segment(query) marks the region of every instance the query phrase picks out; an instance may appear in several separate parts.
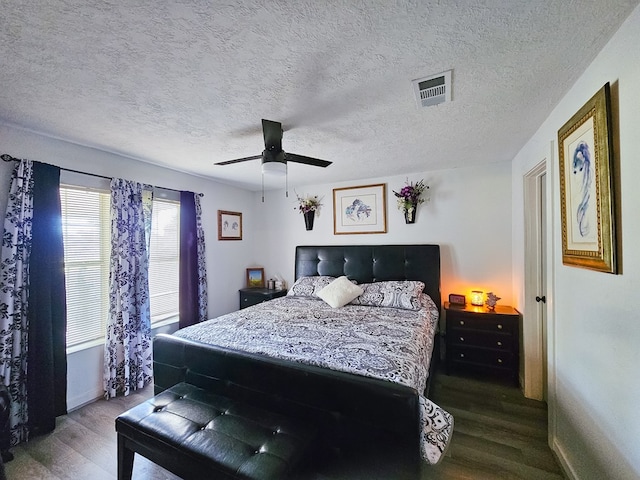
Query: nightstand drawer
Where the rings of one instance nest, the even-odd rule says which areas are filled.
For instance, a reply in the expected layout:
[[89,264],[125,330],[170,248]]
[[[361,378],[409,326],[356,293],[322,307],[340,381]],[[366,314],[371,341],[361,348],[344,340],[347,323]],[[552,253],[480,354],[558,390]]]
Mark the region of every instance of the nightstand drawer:
[[241,296],[241,308],[245,308],[249,306],[255,305],[269,300],[269,298],[264,296],[254,295],[246,295],[246,294]]
[[451,361],[455,363],[460,362],[478,364],[487,366],[511,369],[514,363],[514,356],[511,352],[507,352],[480,348],[453,346],[451,346]]
[[261,288],[246,288],[239,290],[240,296],[240,309],[246,308],[257,304],[281,297],[286,295],[287,291],[286,289],[277,290]]
[[513,350],[514,337],[507,333],[484,332],[480,331],[459,329],[453,328],[446,334],[450,337],[449,341],[451,345],[470,346],[476,346],[498,350],[509,351]]
[[464,329],[481,330],[493,332],[511,333],[515,331],[515,325],[511,318],[502,317],[491,315],[474,316],[457,312],[455,316],[451,314],[447,319],[448,328],[457,329]]

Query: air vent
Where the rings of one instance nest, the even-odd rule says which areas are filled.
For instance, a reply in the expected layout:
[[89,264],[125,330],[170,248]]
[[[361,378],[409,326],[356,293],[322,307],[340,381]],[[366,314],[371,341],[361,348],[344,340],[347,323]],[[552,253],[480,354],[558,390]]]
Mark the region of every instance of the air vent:
[[412,81],[417,103],[419,107],[427,107],[451,101],[451,70],[436,75],[414,80]]

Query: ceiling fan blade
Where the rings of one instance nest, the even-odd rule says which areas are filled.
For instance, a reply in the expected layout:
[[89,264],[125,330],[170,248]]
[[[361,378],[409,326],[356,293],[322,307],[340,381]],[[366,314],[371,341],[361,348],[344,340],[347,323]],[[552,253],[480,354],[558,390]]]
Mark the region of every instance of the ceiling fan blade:
[[322,167],[326,167],[332,164],[332,162],[305,156],[289,153],[285,153],[285,160],[287,161],[315,166]]
[[262,158],[262,154],[258,155],[253,156],[236,159],[221,162],[215,163],[213,164],[216,165],[228,165],[237,163],[251,160],[260,159]]
[[279,152],[282,150],[282,139],[283,135],[282,124],[278,122],[262,119],[263,133],[265,145],[265,149],[268,151]]

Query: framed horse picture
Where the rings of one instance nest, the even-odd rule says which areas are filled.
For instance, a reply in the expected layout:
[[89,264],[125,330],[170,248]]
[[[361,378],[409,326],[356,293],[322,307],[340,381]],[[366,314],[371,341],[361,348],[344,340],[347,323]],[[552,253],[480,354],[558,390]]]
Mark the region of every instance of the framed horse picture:
[[609,273],[617,273],[614,179],[613,172],[613,148],[611,124],[610,88],[607,82],[558,132],[558,140],[560,167],[561,214],[562,232],[562,254],[563,264],[596,270]]
[[334,235],[352,234],[387,233],[386,220],[386,184],[368,185],[333,189],[333,203]]

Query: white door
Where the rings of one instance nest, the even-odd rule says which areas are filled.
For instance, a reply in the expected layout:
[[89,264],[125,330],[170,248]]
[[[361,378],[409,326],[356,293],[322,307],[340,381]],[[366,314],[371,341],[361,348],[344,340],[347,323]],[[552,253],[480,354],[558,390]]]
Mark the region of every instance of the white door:
[[546,400],[547,370],[547,355],[546,286],[546,240],[547,236],[546,227],[546,160],[545,159],[524,176],[525,266],[525,300],[522,329],[522,343],[521,356],[524,375],[523,387],[525,397],[541,400]]
[[547,252],[547,244],[546,191],[546,186],[547,176],[545,171],[539,178],[540,206],[540,214],[538,219],[540,226],[540,231],[541,235],[539,239],[541,247],[541,255],[539,267],[539,293],[536,297],[542,329],[541,335],[543,372],[542,376],[543,390],[543,400],[547,402],[547,369],[548,365],[547,342],[547,307],[546,303],[547,287],[547,274],[546,270]]

